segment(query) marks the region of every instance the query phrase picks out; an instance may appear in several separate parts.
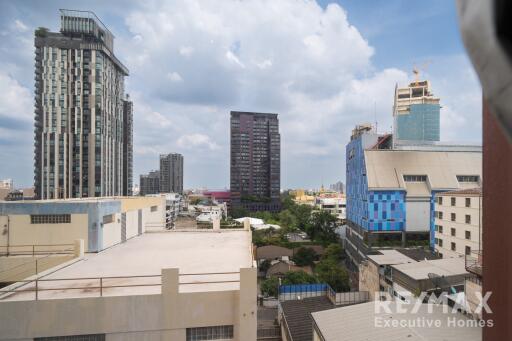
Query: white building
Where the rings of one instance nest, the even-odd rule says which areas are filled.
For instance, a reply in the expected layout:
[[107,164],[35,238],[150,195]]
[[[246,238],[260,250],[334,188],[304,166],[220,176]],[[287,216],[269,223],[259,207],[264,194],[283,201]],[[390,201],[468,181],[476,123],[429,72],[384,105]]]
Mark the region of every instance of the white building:
[[344,222],[346,219],[346,199],[345,195],[340,195],[336,197],[315,197],[315,205],[318,209],[331,212],[339,221]]
[[482,234],[482,192],[481,188],[475,188],[471,189],[465,189],[440,193],[436,194],[435,207],[435,250],[441,257],[448,258],[469,255],[474,251],[481,250]]
[[98,253],[89,253],[64,265],[39,274],[38,278],[30,278],[1,289],[0,302],[0,340],[29,340],[50,337],[64,337],[68,340],[105,340],[109,341],[170,340],[256,340],[257,314],[257,296],[256,267],[252,256],[251,231],[242,229],[230,230],[187,232],[165,231],[147,233]]

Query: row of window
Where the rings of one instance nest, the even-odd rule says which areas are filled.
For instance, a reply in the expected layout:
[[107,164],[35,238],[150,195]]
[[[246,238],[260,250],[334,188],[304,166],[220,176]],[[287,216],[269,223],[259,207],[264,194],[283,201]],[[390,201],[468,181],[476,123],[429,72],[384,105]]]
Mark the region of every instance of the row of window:
[[[435,244],[439,246],[439,247],[443,247],[443,240],[439,238],[435,238]],[[469,246],[465,246],[465,255],[470,255],[471,253],[471,247]],[[456,252],[456,244],[455,242],[451,242],[450,248],[452,252],[453,251]]]
[[[404,181],[407,182],[426,182],[427,180],[427,175],[403,175]],[[457,175],[456,177],[458,182],[463,182],[467,183],[468,182],[472,183],[473,182],[477,183],[479,180],[479,176],[477,175]],[[349,154],[349,159],[351,159],[350,155]]]
[[71,215],[69,214],[49,214],[47,215],[32,215],[30,216],[31,220],[31,224],[54,224],[71,223]]
[[[465,207],[471,207],[471,198],[465,198]],[[442,196],[438,196],[437,198],[437,202],[439,205],[443,205],[443,198]],[[456,197],[451,197],[451,206],[456,206]]]
[[[435,211],[434,213],[435,217],[442,220],[444,217],[443,212],[441,211]],[[471,215],[467,215],[466,213],[465,218],[465,223],[467,224],[471,224]],[[450,219],[452,222],[456,222],[456,213],[451,213],[450,215]]]
[[226,339],[233,339],[233,325],[225,325],[221,326],[200,327],[196,328],[186,328],[186,340],[189,341],[215,340]]
[[[441,233],[442,235],[443,231],[443,226],[441,225],[435,225],[435,231]],[[471,231],[467,231],[466,229],[465,234],[465,239],[470,240],[471,240]],[[451,236],[456,237],[456,230],[455,228],[451,228],[450,231]]]

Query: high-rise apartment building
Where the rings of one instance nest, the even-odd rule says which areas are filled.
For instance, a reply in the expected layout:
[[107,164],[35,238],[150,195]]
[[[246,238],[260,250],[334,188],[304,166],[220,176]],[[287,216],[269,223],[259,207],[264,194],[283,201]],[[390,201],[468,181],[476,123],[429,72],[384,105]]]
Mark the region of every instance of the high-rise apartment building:
[[35,151],[34,168],[35,172],[34,179],[36,196],[41,199],[122,195],[124,174],[123,167],[124,119],[123,115],[124,77],[128,75],[128,70],[114,55],[114,36],[97,17],[94,13],[86,11],[61,10],[61,28],[59,34],[42,28],[35,31],[35,110],[34,147]]
[[151,171],[147,174],[141,174],[140,177],[140,187],[139,194],[142,196],[150,194],[155,194],[160,193],[160,172],[156,170],[155,171]]
[[278,211],[280,207],[280,140],[278,114],[244,112],[232,111],[230,127],[231,131],[230,183],[231,191],[232,208],[242,207],[251,211]]
[[127,95],[125,100],[123,100],[123,182],[122,186],[123,186],[122,192],[123,196],[129,196],[133,195],[133,189],[132,191],[133,183],[133,102],[129,100],[129,95]]
[[183,155],[176,153],[171,153],[167,154],[160,155],[160,193],[183,193]]
[[416,81],[403,88],[395,87],[395,95],[393,111],[394,123],[394,134],[395,142],[400,142],[397,140],[416,141],[440,141],[440,109],[439,98],[434,97],[431,90],[429,81]]

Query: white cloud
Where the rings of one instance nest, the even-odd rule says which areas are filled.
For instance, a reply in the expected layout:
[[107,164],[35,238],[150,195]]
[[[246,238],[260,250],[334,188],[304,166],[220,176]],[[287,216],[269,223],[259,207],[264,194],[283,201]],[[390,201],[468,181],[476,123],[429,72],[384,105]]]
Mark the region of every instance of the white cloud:
[[177,141],[177,145],[185,149],[201,148],[205,148],[209,150],[216,150],[220,147],[206,135],[197,133],[193,133],[195,134],[184,135],[180,137]]
[[25,32],[28,31],[28,28],[21,20],[17,19],[14,22],[14,27],[17,31],[21,32]]
[[185,56],[190,56],[193,52],[194,51],[193,47],[187,46],[181,46],[179,49],[179,51],[180,55]]
[[179,73],[176,72],[172,72],[167,74],[167,78],[173,82],[179,82],[183,81],[183,79]]
[[0,71],[0,117],[6,117],[18,120],[28,121],[33,119],[33,96],[30,90],[22,86],[14,79],[11,76]]

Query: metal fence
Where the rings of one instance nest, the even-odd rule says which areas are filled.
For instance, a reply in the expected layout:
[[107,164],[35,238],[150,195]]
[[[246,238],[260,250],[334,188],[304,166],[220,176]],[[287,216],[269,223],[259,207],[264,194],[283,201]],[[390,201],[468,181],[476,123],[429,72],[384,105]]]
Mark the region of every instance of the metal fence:
[[369,292],[365,291],[346,292],[336,293],[327,283],[320,283],[318,284],[309,284],[287,285],[281,285],[279,288],[279,301],[297,300],[312,297],[326,296],[335,305],[349,305],[358,303],[369,302]]
[[32,255],[30,256],[53,254],[74,254],[74,244],[51,244],[45,245],[42,244],[38,245],[0,245],[0,256]]
[[[116,289],[142,287],[161,287],[162,283],[161,281],[162,275],[158,275],[120,276],[98,277],[64,278],[37,278],[29,280],[21,280],[10,286],[0,290],[0,300],[5,299],[17,294],[32,293],[35,300],[41,299],[41,293],[54,291],[65,292],[80,291],[88,296],[95,294],[100,297],[113,295],[112,289]],[[200,280],[199,277],[221,275],[239,275],[239,272],[221,272],[217,273],[189,273],[179,274],[179,277],[196,277],[184,282],[179,282],[179,286],[186,285],[215,284],[240,282],[240,279],[226,280]]]
[[270,327],[258,328],[257,331],[257,340],[281,340],[281,328],[278,326],[273,326],[275,327]]

